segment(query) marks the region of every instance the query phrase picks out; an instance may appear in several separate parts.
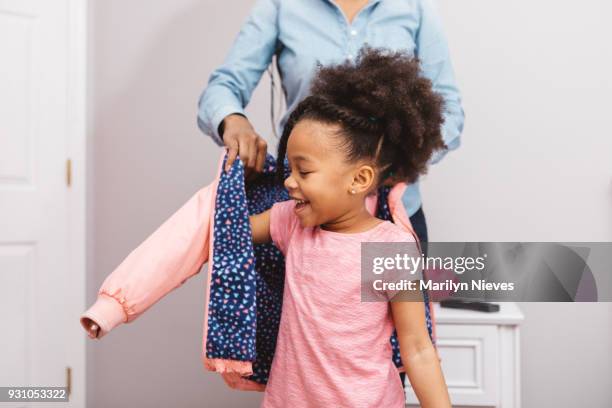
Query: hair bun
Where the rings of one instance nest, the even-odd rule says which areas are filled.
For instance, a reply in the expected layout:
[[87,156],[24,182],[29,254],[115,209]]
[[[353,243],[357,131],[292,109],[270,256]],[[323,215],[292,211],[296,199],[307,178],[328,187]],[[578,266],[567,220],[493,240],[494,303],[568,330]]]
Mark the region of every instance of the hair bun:
[[[311,95],[301,102],[290,115],[279,143],[279,155],[284,156],[289,135],[296,122],[305,118],[331,123],[339,123],[348,142],[347,155],[350,160],[369,158],[376,160],[376,164],[385,171],[392,169],[395,179],[412,182],[427,171],[427,163],[434,150],[445,147],[440,129],[444,121],[443,113],[444,103],[442,96],[436,93],[430,80],[421,74],[420,60],[406,51],[392,51],[387,49],[364,46],[354,62],[348,61],[335,65],[318,67],[311,85]],[[380,145],[380,155],[375,155]]]

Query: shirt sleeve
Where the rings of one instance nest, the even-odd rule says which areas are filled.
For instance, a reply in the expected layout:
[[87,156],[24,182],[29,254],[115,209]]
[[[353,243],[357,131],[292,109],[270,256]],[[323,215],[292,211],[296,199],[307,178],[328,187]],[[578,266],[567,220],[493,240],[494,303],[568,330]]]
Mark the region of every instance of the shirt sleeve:
[[291,236],[299,223],[299,220],[295,214],[294,210],[296,202],[293,200],[289,200],[276,203],[271,207],[270,218],[270,234],[273,242],[281,251],[285,255],[286,255]]
[[[401,232],[393,239],[394,248],[394,253],[407,256],[408,262],[403,262],[395,268],[391,268],[385,271],[382,277],[385,283],[391,283],[397,286],[395,288],[389,287],[383,291],[384,297],[389,301],[393,299],[399,292],[404,292],[404,296],[401,299],[405,301],[412,300],[422,300],[419,280],[423,279],[422,266],[423,259],[413,236],[409,233]],[[414,290],[411,290],[406,286],[408,281],[415,281]],[[409,265],[410,269],[406,269],[406,265]],[[403,284],[404,287],[398,286]],[[415,260],[413,264],[411,260]]]
[[258,0],[255,4],[222,65],[213,71],[209,79],[208,85],[199,98],[197,123],[202,132],[212,137],[216,144],[223,146],[223,141],[218,132],[219,125],[226,116],[233,113],[238,113],[246,116],[244,109],[249,102],[253,91],[260,80],[263,73],[271,62],[276,46],[278,34],[277,22],[278,8],[278,0]]
[[421,0],[421,19],[419,28],[416,38],[416,53],[420,60],[422,65],[423,74],[432,81],[434,90],[443,96],[445,103],[445,121],[442,127],[442,133],[443,139],[448,148],[436,151],[431,158],[429,164],[434,164],[440,161],[448,151],[457,149],[460,145],[460,137],[463,130],[465,114],[462,105],[460,92],[457,86],[446,37],[443,30],[440,17],[431,0]]

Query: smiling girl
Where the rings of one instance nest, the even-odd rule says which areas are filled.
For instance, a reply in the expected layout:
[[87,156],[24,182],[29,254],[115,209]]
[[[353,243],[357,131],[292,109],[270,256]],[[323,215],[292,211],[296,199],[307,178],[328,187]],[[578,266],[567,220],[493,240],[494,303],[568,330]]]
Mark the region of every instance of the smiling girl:
[[[426,329],[424,302],[400,301],[401,293],[387,291],[387,302],[361,302],[361,242],[416,242],[412,234],[391,222],[378,219],[367,210],[366,199],[381,185],[413,181],[426,171],[428,161],[434,151],[445,147],[441,134],[443,99],[433,91],[431,82],[421,75],[418,59],[402,52],[392,52],[363,48],[356,61],[319,69],[309,95],[290,114],[278,147],[278,176],[293,199],[274,204],[271,209],[250,217],[254,243],[274,242],[286,257],[286,271],[282,314],[275,353],[262,407],[404,407],[405,401],[402,385],[391,357],[392,352],[389,340],[394,328],[397,332],[403,365],[422,407],[450,407],[448,392],[436,352]],[[284,159],[289,161],[290,175],[284,180]]]

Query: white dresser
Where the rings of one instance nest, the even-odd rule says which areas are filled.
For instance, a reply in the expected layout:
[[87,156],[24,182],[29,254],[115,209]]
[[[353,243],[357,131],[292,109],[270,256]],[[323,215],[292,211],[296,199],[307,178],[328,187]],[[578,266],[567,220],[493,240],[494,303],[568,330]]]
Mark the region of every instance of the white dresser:
[[[515,302],[491,302],[500,305],[500,311],[491,313],[445,308],[441,308],[438,302],[434,304],[438,350],[441,358],[441,363],[453,407],[489,407],[516,408],[520,407],[520,355],[519,328],[524,317]],[[406,394],[408,407],[418,406],[418,401],[406,377]]]

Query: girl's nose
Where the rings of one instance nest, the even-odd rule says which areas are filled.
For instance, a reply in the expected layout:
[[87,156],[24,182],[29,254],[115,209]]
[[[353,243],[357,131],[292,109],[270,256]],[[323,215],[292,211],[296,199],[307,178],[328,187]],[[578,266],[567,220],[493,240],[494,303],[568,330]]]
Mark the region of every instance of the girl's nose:
[[297,184],[291,175],[289,177],[285,179],[284,184],[285,187],[289,190],[297,188]]

